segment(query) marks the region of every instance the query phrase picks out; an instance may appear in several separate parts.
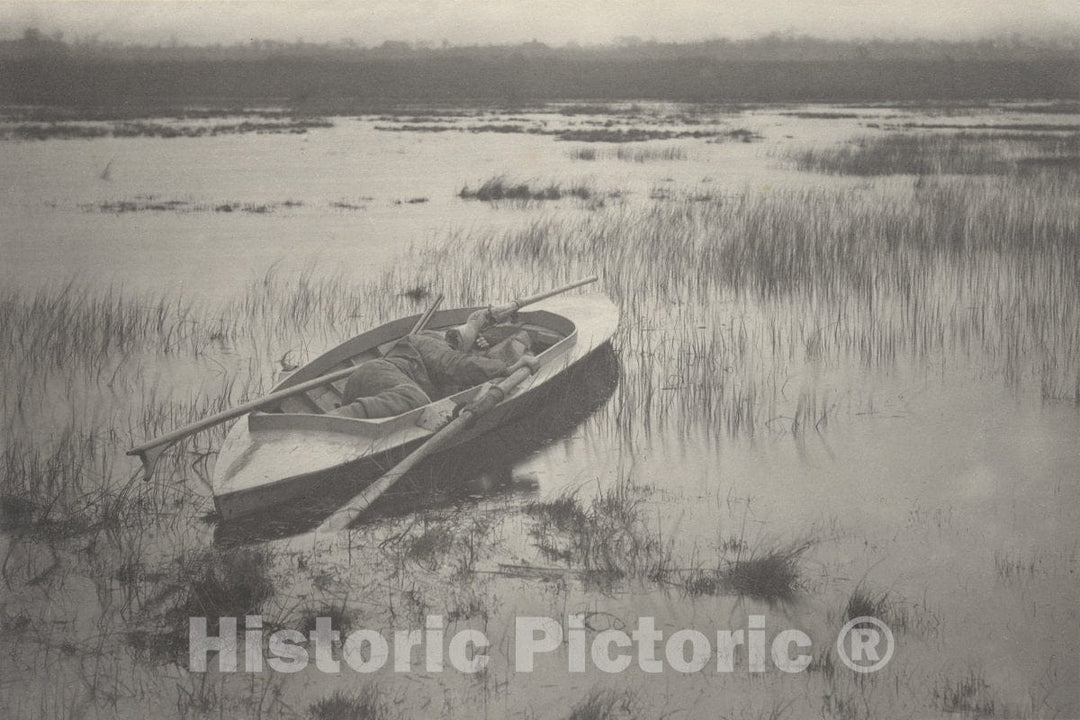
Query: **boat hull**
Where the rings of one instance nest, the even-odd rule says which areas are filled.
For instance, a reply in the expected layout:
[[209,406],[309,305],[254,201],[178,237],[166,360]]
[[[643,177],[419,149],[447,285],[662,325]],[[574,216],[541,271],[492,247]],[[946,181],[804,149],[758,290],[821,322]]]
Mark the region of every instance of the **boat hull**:
[[[456,403],[467,401],[482,391],[482,385],[394,418],[363,420],[305,413],[254,413],[237,422],[230,430],[216,464],[214,477],[215,505],[222,520],[231,520],[289,502],[310,499],[324,487],[322,480],[336,469],[347,469],[351,483],[373,480],[429,438]],[[540,369],[459,437],[452,446],[465,444],[522,415],[536,402],[543,402],[544,388],[609,342],[618,325],[618,309],[602,294],[550,298],[520,314],[525,320],[566,331],[566,336],[539,355]],[[411,329],[413,318],[406,318],[358,336],[317,358],[274,389],[279,390],[324,374],[346,358],[393,341]],[[474,308],[438,312],[431,323],[434,328],[460,323]]]

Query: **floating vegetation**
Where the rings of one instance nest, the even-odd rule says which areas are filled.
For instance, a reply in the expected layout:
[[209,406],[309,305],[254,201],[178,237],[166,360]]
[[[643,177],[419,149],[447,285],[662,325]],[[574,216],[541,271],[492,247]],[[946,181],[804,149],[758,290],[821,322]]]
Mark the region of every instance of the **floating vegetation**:
[[730,141],[749,143],[762,140],[763,136],[753,131],[743,128],[717,133],[717,134],[706,141],[713,144]]
[[252,133],[263,134],[304,134],[310,130],[333,127],[333,122],[321,119],[304,119],[267,122],[256,122],[222,123],[211,125],[192,125],[140,122],[122,122],[105,125],[80,123],[27,123],[0,130],[0,139],[11,140],[90,139],[107,137],[120,138],[144,137],[165,139],[184,138],[195,138]]
[[60,122],[127,122],[139,120],[205,120],[250,118],[265,120],[288,121],[305,119],[303,115],[298,115],[295,110],[269,107],[247,107],[243,106],[214,108],[208,107],[166,106],[159,105],[143,106],[136,104],[98,106],[73,106],[54,105],[32,106],[6,106],[0,109],[0,120],[7,122],[35,122],[39,123]]
[[688,154],[685,148],[675,146],[671,147],[649,147],[645,148],[621,146],[613,149],[597,149],[593,147],[578,148],[568,153],[569,157],[580,160],[591,161],[602,159],[615,159],[623,161],[640,163],[653,162],[679,161],[688,159]]
[[827,120],[846,119],[855,119],[868,116],[866,116],[853,113],[841,112],[807,111],[799,111],[795,112],[782,112],[781,115],[803,119],[823,119]]
[[593,191],[586,185],[578,184],[565,187],[557,183],[550,183],[545,186],[534,187],[527,182],[512,182],[503,175],[487,179],[480,187],[473,189],[466,186],[459,191],[458,196],[463,199],[472,199],[491,202],[505,200],[533,201],[556,200],[569,197],[586,200],[593,196]]
[[[79,204],[79,209],[85,212],[94,212],[116,214],[143,212],[214,213],[228,213],[239,212],[253,214],[267,214],[283,209],[292,209],[304,206],[302,201],[288,200],[281,202],[210,202],[187,200],[164,200],[151,196],[137,196],[129,199],[105,201]],[[331,207],[345,207],[340,203],[331,203]],[[363,209],[361,206],[349,209]]]
[[757,133],[744,129],[736,129],[728,131],[712,130],[672,130],[649,128],[615,128],[611,127],[591,128],[549,128],[543,125],[534,125],[504,123],[467,126],[452,126],[444,124],[421,124],[383,125],[375,126],[376,130],[392,132],[416,132],[439,133],[454,131],[458,132],[481,133],[523,134],[551,136],[560,141],[603,143],[632,143],[649,141],[691,138],[706,139],[713,143],[731,140],[751,142],[762,138]]
[[716,138],[724,134],[712,131],[686,130],[666,130],[639,128],[623,128],[615,129],[605,128],[603,129],[570,129],[555,132],[557,139],[563,141],[613,143],[625,143],[686,138]]
[[354,211],[366,210],[369,206],[365,203],[372,200],[372,198],[366,197],[365,198],[361,198],[357,201],[349,200],[340,200],[330,202],[330,208],[345,210]]

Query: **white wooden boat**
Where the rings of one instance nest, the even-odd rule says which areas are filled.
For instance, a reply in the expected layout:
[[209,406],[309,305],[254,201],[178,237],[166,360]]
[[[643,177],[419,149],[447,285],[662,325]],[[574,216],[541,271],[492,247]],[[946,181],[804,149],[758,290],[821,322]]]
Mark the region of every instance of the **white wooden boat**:
[[[316,478],[341,466],[383,471],[438,430],[455,405],[474,399],[484,388],[483,384],[397,416],[375,419],[355,419],[325,414],[340,403],[345,379],[337,379],[248,414],[231,427],[215,465],[213,483],[215,503],[221,519],[229,520],[307,496],[317,487]],[[512,390],[504,400],[455,441],[460,444],[476,438],[528,410],[532,400],[542,401],[544,387],[609,342],[620,320],[616,306],[603,294],[549,297],[518,313],[518,321],[530,334],[540,367],[534,374]],[[348,340],[305,365],[274,388],[276,393],[375,358],[412,329],[417,316],[393,321]],[[428,327],[434,331],[461,324],[477,307],[436,311]]]

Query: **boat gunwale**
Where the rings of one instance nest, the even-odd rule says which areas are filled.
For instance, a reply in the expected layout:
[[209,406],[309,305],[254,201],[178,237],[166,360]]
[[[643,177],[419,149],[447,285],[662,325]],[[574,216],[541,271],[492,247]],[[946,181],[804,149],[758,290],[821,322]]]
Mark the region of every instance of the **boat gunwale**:
[[[417,425],[417,420],[431,408],[444,404],[449,408],[472,399],[490,382],[484,382],[397,415],[378,418],[354,418],[323,413],[273,412],[252,412],[247,417],[249,432],[286,431],[290,430],[340,433],[371,438],[376,438],[415,428],[422,431],[414,434],[419,437],[429,434]],[[519,313],[522,324],[544,327],[564,336],[537,356],[541,366],[532,376],[534,380],[549,366],[576,344],[579,330],[573,320],[557,313],[542,310]],[[303,369],[322,364],[326,369],[310,378],[315,379],[332,371],[335,365],[386,344],[379,342],[363,345],[342,360],[332,362],[342,349],[358,343],[364,338],[412,319],[406,318],[390,322],[347,340],[306,364]],[[454,320],[482,308],[459,308],[445,311],[436,329],[458,325]],[[292,382],[299,370],[274,387],[275,392],[307,380]],[[528,382],[511,392],[511,397],[520,395],[543,382],[545,378],[540,383]],[[401,337],[388,341],[396,343]]]

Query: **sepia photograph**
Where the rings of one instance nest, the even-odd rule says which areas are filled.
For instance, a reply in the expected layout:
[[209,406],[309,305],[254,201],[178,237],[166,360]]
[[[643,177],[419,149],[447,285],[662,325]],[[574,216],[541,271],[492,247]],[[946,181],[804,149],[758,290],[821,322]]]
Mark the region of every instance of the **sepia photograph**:
[[1063,0],[0,0],[0,716],[6,719],[579,720],[1080,720],[1080,4]]

